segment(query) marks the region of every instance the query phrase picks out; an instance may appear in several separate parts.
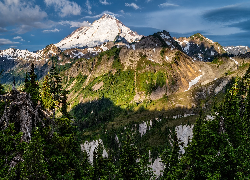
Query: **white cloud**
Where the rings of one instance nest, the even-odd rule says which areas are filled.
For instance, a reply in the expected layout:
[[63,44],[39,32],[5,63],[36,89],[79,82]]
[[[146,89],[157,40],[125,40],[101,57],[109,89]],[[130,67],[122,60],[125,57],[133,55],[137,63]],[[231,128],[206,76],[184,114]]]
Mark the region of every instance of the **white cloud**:
[[27,32],[33,29],[34,28],[42,29],[49,28],[50,28],[57,24],[58,23],[56,23],[52,21],[48,21],[44,22],[35,22],[32,24],[23,24],[19,25],[19,27],[15,29],[15,32],[18,34],[22,34]]
[[80,15],[81,13],[81,8],[77,3],[69,1],[70,0],[44,0],[45,4],[48,6],[54,5],[55,6],[55,10],[58,11],[59,11],[59,16],[64,17],[70,15]]
[[146,0],[147,3],[153,0]]
[[92,15],[90,14],[92,14],[91,8],[92,8],[90,3],[89,0],[87,0],[86,3],[87,8],[88,10],[87,9],[88,14]]
[[161,7],[165,7],[176,6],[180,6],[175,4],[174,4],[166,2],[167,3],[163,3],[158,6]]
[[36,36],[32,34],[31,34],[31,36]]
[[0,27],[0,32],[6,32],[9,31],[5,28]]
[[[182,8],[175,9],[163,10],[152,12],[145,14],[141,13],[137,18],[139,18],[143,20],[139,22],[137,20],[133,25],[131,21],[129,26],[142,27],[151,27],[162,30],[166,30],[170,32],[173,32],[183,34],[191,33],[196,32],[200,32],[204,34],[205,35],[227,35],[231,34],[245,32],[243,31],[242,31],[238,28],[233,27],[229,27],[225,24],[213,22],[208,23],[203,19],[202,15],[207,9],[207,7],[200,9],[194,7],[194,8],[190,9]],[[162,23],[163,18],[164,19],[164,23]]]
[[[33,1],[29,1],[28,3],[24,1],[14,0],[6,0],[4,1],[0,1],[0,17],[4,17],[5,18],[0,18],[0,30],[2,31],[6,31],[8,30],[4,27],[16,25],[15,26],[17,27],[16,31],[24,33],[25,32],[27,32],[27,26],[29,26],[29,30],[33,28],[36,28],[36,23],[44,20],[45,17],[47,17],[47,13],[41,10],[39,6],[37,5],[33,5]],[[21,29],[24,27],[26,29]]]
[[125,3],[125,6],[132,7],[137,10],[137,9],[141,8],[139,6],[134,3],[128,4],[130,3]]
[[22,37],[21,36],[17,36],[12,39],[22,39]]
[[25,41],[24,38],[23,40],[21,36],[17,36],[12,39],[20,39],[20,41]]
[[102,13],[94,16],[86,16],[82,18],[91,18],[96,19],[101,17],[105,14],[108,14],[116,17],[120,17],[121,15],[113,13],[109,11],[103,11]]
[[0,38],[0,45],[14,44],[19,44],[19,42],[14,42],[8,39],[6,39],[2,38],[1,40]]
[[43,30],[43,33],[58,32],[61,31],[56,28],[52,30]]
[[69,21],[60,21],[62,22],[58,22],[60,23],[58,24],[65,25],[69,24],[71,28],[74,27],[84,27],[82,26],[89,27],[90,25],[90,23],[86,21],[81,22]]
[[107,0],[99,0],[100,3],[104,5],[108,5],[112,3],[107,2]]

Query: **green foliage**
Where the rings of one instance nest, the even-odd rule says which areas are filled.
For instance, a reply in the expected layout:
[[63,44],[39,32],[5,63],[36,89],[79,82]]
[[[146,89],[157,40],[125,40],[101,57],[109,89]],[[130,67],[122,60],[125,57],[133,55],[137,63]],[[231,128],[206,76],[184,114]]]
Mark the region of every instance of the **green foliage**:
[[159,87],[163,87],[166,83],[166,76],[164,72],[160,71],[159,71],[155,73],[149,72],[137,73],[137,78],[136,76],[137,84],[137,88],[139,91],[143,91],[148,95],[150,94]]
[[33,134],[31,142],[29,142],[29,145],[25,148],[23,156],[23,163],[22,161],[20,165],[21,173],[21,179],[52,179],[50,175],[49,174],[48,168],[48,164],[45,158],[44,153],[44,139],[42,138],[40,133],[36,130]]
[[213,64],[217,64],[217,68],[218,67],[224,63],[223,60],[218,57],[215,57],[211,63]]
[[67,90],[63,90],[62,93],[62,97],[61,101],[62,105],[61,109],[62,115],[69,118],[69,115],[67,111],[68,106],[67,97],[68,91]]
[[164,58],[164,53],[165,55],[166,49],[164,48],[162,48],[160,52],[161,57]]
[[161,176],[165,179],[175,179],[178,173],[179,166],[178,168],[179,162],[179,158],[178,160],[180,148],[179,145],[180,143],[175,132],[175,128],[174,127],[170,129],[165,129],[170,132],[170,136],[171,138],[169,141],[171,142],[172,146],[165,149],[161,156],[161,158],[163,162],[164,163],[166,168],[164,169],[163,176]]
[[46,76],[45,77],[42,85],[41,92],[41,97],[42,103],[44,107],[44,108],[48,109],[52,109],[53,102],[53,98],[51,93],[49,84],[48,83],[48,78],[50,77]]
[[16,132],[15,127],[13,123],[12,123],[5,129],[0,131],[0,178],[3,179],[16,179],[14,178],[20,176],[20,172],[18,167],[14,167],[10,168],[10,165],[13,160],[14,162],[14,158],[19,156],[19,158],[21,153],[22,153],[26,146],[26,144],[25,142],[21,142],[22,133],[20,132]]
[[30,94],[31,98],[32,102],[33,100],[34,105],[38,105],[37,104],[40,99],[39,92],[39,87],[38,83],[36,79],[37,79],[37,75],[35,74],[34,67],[35,69],[33,62],[31,65],[30,71],[27,73],[26,74],[25,80],[24,91]]
[[200,41],[203,41],[204,40],[203,36],[199,33],[197,33],[189,37],[191,38],[191,39],[195,37],[196,38],[200,39]]
[[141,177],[140,171],[139,168],[139,163],[136,162],[137,158],[139,158],[139,154],[137,149],[132,143],[131,138],[128,134],[127,137],[125,141],[124,140],[123,145],[121,148],[121,153],[119,161],[120,161],[119,172],[119,176],[120,178],[129,179],[137,179]]
[[60,98],[62,90],[62,85],[61,81],[62,81],[57,68],[55,65],[57,62],[57,57],[52,57],[52,66],[49,73],[48,78],[48,84],[50,88],[50,92],[53,98],[53,103],[52,108],[55,109],[55,107],[59,105],[60,101]]
[[104,98],[102,98],[102,99],[90,102],[89,103],[79,104],[76,106],[71,110],[71,114],[75,117],[76,121],[77,127],[81,130],[88,128],[94,128],[101,124],[109,121],[113,121],[115,117],[116,117],[122,112],[121,108],[115,106],[113,102],[108,99]]
[[[114,102],[114,104],[128,104],[133,98],[135,94],[135,91],[134,86],[135,88],[134,79],[134,71],[132,70],[122,71],[118,70],[115,74],[111,73],[112,72],[103,75],[97,78],[88,84],[81,92],[81,94],[85,97],[91,97],[108,98]],[[93,90],[93,86],[102,82],[103,82],[103,86],[99,89],[96,91]]]
[[109,60],[112,56],[114,59],[114,61],[112,67],[118,70],[123,68],[123,67],[120,61],[119,55],[121,48],[117,48],[117,46],[113,46],[112,48],[104,52],[101,52],[97,57],[97,63],[95,65],[96,67],[101,64],[101,62],[104,56],[106,55]]
[[78,92],[82,87],[84,82],[86,81],[87,77],[86,75],[82,75],[81,71],[77,76],[76,78],[76,82],[71,90],[74,90],[74,92]]

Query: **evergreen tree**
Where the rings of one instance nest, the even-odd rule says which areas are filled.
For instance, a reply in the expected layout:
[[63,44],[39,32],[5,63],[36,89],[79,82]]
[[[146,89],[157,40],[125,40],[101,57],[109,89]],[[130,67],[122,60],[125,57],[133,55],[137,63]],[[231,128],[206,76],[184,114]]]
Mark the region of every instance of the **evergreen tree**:
[[132,144],[132,141],[130,135],[127,134],[127,137],[125,141],[123,141],[123,145],[120,150],[121,152],[119,160],[120,164],[119,171],[119,177],[126,179],[126,180],[131,179],[137,179],[141,177],[140,171],[140,167],[138,162],[137,161],[139,158],[139,153],[136,146]]
[[109,172],[105,171],[108,169],[106,168],[108,164],[107,162],[107,158],[105,158],[102,156],[103,150],[103,148],[100,143],[99,143],[95,150],[94,149],[93,158],[93,167],[92,174],[93,172],[92,179],[96,179],[97,180],[101,178],[102,179],[106,176],[110,175],[109,174]]
[[5,129],[0,131],[0,178],[8,180],[9,179],[20,179],[20,171],[19,164],[21,160],[21,156],[24,150],[27,145],[25,142],[21,142],[22,133],[21,132],[17,132],[15,131],[15,127],[13,123],[12,123]]
[[53,116],[55,120],[55,111],[57,107],[58,109],[60,105],[62,100],[62,91],[63,93],[62,84],[62,80],[60,76],[57,68],[55,64],[57,63],[57,58],[59,58],[54,56],[50,59],[52,59],[52,66],[49,73],[48,80],[48,84],[50,88],[50,93],[52,96],[52,105],[51,107],[53,111]]
[[50,91],[50,87],[48,81],[49,78],[48,75],[46,76],[45,77],[42,84],[41,93],[41,97],[42,103],[44,108],[47,109],[52,110],[53,103],[53,99],[52,95]]
[[163,177],[165,179],[178,179],[178,172],[179,166],[178,168],[179,162],[180,150],[179,143],[180,145],[178,138],[177,140],[177,135],[175,131],[175,130],[174,126],[172,129],[167,129],[169,128],[165,129],[170,132],[169,137],[172,139],[169,139],[170,142],[172,146],[165,149],[162,155],[161,156],[162,161],[165,165],[165,167],[162,178]]
[[38,105],[37,104],[40,99],[39,95],[40,95],[39,91],[39,87],[38,83],[36,79],[37,79],[37,75],[35,73],[35,68],[33,62],[31,65],[30,71],[27,73],[26,73],[24,89],[25,92],[29,93],[34,104],[34,105]]
[[61,110],[62,114],[66,117],[69,118],[69,113],[67,111],[68,104],[67,100],[67,96],[68,92],[67,90],[63,90],[62,93],[62,97],[61,101],[62,105]]
[[20,166],[21,168],[21,178],[24,179],[51,179],[51,177],[49,174],[48,170],[48,166],[47,161],[44,156],[44,140],[38,130],[36,130],[33,134],[31,142],[29,142],[29,144],[26,148],[24,152],[23,159],[24,160],[21,164]]

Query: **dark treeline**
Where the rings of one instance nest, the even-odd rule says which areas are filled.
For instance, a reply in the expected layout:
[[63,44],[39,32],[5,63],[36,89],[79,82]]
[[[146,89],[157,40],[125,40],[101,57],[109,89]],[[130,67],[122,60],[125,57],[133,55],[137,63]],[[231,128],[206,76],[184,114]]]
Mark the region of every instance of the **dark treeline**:
[[[84,127],[88,125],[73,121],[74,118],[67,112],[67,91],[63,89],[62,82],[56,65],[56,58],[53,58],[53,64],[49,74],[45,77],[41,89],[38,84],[34,68],[32,64],[30,71],[26,74],[24,90],[32,101],[34,109],[40,107],[41,111],[48,112],[49,118],[44,118],[42,122],[33,122],[32,128],[31,139],[27,141],[22,140],[23,132],[17,128],[17,121],[9,122],[4,122],[3,118],[0,119],[0,175],[1,179],[91,179],[156,179],[150,166],[148,154],[139,153],[141,150],[135,144],[135,140],[130,129],[126,131],[119,143],[109,140],[112,147],[108,151],[108,157],[102,157],[103,147],[100,145],[95,149],[93,157],[93,164],[91,164],[87,153],[82,151],[80,144],[83,144],[82,129],[77,126]],[[165,169],[159,179],[250,179],[250,163],[249,159],[250,155],[249,143],[250,135],[250,70],[249,68],[244,77],[234,79],[229,89],[226,94],[223,102],[213,107],[212,112],[213,120],[207,120],[200,109],[200,116],[196,121],[193,131],[193,138],[182,156],[179,152],[179,147],[180,143],[174,130],[174,128],[166,130],[169,142],[167,143],[164,151],[160,156],[165,165]],[[4,112],[11,105],[11,100],[0,100],[0,116],[3,116]],[[0,85],[0,95],[6,95],[1,84]],[[55,116],[56,112],[62,115],[59,117]],[[92,123],[88,120],[87,122],[89,126]],[[109,135],[114,137],[115,133]],[[28,113],[28,111],[19,113]]]

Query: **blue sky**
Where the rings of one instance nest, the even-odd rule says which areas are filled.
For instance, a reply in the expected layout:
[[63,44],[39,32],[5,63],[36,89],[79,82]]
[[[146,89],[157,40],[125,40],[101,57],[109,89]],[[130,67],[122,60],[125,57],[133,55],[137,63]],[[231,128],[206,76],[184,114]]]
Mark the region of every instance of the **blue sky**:
[[215,41],[224,46],[233,45],[243,45],[250,46],[250,4],[249,0],[212,0],[208,1],[194,0],[0,0],[0,49],[6,49],[11,47],[33,51],[41,49],[49,44],[58,42],[79,27],[87,25],[87,21],[91,23],[95,20],[98,19],[105,13],[113,14],[125,25],[142,35],[149,35],[155,32],[163,30],[169,31],[172,36],[176,37],[189,36],[198,32]]

